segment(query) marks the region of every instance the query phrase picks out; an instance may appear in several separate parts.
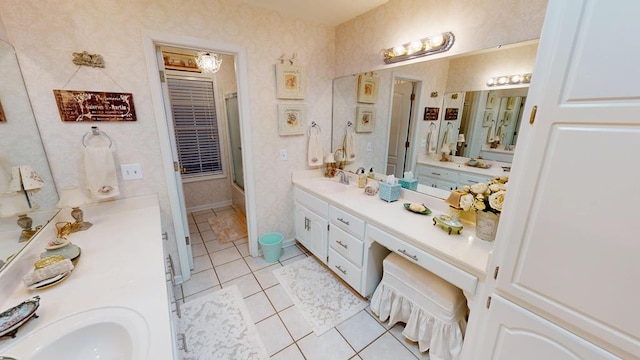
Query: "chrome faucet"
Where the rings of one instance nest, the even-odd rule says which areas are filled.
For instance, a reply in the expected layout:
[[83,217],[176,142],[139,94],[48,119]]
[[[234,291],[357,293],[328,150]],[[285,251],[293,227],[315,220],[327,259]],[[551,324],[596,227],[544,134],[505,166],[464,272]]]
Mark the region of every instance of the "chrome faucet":
[[338,173],[336,174],[340,175],[340,183],[342,184],[349,185],[349,177],[344,170],[338,170]]

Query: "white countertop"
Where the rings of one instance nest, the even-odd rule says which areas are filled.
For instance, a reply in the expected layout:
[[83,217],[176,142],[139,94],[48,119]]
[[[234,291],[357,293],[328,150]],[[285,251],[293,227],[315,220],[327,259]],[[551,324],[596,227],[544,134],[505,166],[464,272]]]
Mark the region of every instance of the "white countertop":
[[426,165],[435,166],[447,169],[492,177],[495,176],[509,176],[510,172],[502,170],[502,166],[511,167],[511,163],[489,160],[482,160],[492,164],[491,168],[486,169],[468,166],[463,164],[470,159],[469,158],[454,156],[452,162],[447,162],[439,161],[438,158],[428,155],[419,155],[416,163]]
[[[318,179],[324,179],[319,171],[309,171],[294,174],[292,181],[294,185],[327,201],[333,205],[360,217],[368,223],[380,228],[406,241],[410,244],[444,261],[481,279],[485,278],[490,255],[494,244],[475,238],[475,225],[465,221],[461,235],[450,235],[440,228],[433,225],[433,216],[445,213],[448,207],[443,200],[431,196],[403,190],[399,200],[391,203],[379,199],[378,195],[368,196],[364,194],[364,189],[357,188],[357,181],[352,181],[345,191],[331,193],[317,190],[313,183]],[[406,210],[403,205],[406,201],[422,203],[433,211],[431,215],[426,216],[415,214]]]
[[159,206],[156,195],[152,195],[83,206],[85,220],[94,224],[90,229],[71,234],[68,239],[82,249],[79,261],[69,278],[57,285],[47,289],[30,292],[23,283],[22,278],[44,250],[44,244],[55,235],[55,222],[60,221],[72,221],[69,209],[61,211],[32,241],[16,260],[9,264],[0,277],[0,312],[36,295],[40,296],[40,306],[36,313],[40,317],[31,320],[19,330],[15,340],[7,338],[0,339],[0,353],[22,337],[55,321],[78,312],[101,307],[120,306],[134,310],[144,317],[149,327],[150,343],[148,359],[172,359],[173,349],[166,284]]

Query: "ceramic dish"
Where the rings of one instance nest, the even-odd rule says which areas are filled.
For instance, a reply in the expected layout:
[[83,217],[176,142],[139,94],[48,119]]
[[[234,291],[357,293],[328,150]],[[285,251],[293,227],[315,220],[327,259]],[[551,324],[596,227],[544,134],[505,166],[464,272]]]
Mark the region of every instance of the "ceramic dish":
[[33,317],[37,308],[39,307],[40,296],[36,296],[16,306],[5,311],[0,314],[0,336],[8,336],[15,337],[15,334],[20,326],[21,326]]
[[62,255],[65,259],[69,259],[73,261],[75,259],[80,256],[81,250],[77,245],[73,244],[68,244],[68,245],[58,249],[52,250],[48,250],[44,252],[40,255],[40,258],[45,258],[54,255]]
[[57,238],[57,239],[49,243],[45,248],[47,250],[54,250],[65,247],[66,246],[70,244],[70,240],[63,238]]
[[472,162],[473,161],[468,161],[464,164],[467,166],[485,169],[491,168],[492,164],[487,162],[482,161],[478,161]]
[[35,269],[40,269],[50,265],[57,262],[64,260],[64,257],[61,255],[53,255],[37,260],[34,264]]
[[460,234],[463,227],[462,223],[458,221],[453,219],[447,215],[440,215],[433,218],[433,225],[437,225],[447,231],[449,235],[453,232]]
[[[427,215],[431,214],[431,210],[422,204],[408,203],[404,203],[404,208],[407,210],[418,214]],[[424,207],[424,210],[422,211],[416,211],[411,209],[411,205],[414,205],[412,204],[419,205],[420,205]]]
[[28,287],[29,290],[36,290],[45,289],[56,285],[67,279],[71,273],[71,271],[68,271],[68,272],[58,275],[52,278],[43,280],[37,283],[33,284],[29,286]]

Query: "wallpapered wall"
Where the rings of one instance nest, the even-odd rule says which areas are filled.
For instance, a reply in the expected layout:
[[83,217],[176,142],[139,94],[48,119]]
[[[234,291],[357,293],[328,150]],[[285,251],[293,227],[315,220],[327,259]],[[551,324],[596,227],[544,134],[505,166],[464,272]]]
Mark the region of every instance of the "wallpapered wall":
[[[246,185],[256,187],[257,232],[280,231],[289,239],[293,236],[293,210],[290,171],[306,168],[307,137],[303,136],[279,137],[277,129],[277,103],[284,102],[275,98],[274,64],[281,55],[297,52],[298,64],[306,67],[308,79],[306,99],[308,119],[319,123],[323,129],[323,143],[328,150],[330,138],[332,80],[336,73],[343,75],[381,67],[380,49],[436,32],[450,30],[456,33],[457,39],[451,54],[539,37],[546,1],[508,0],[442,2],[434,0],[395,0],[335,28],[286,17],[232,0],[165,2],[146,0],[129,0],[66,2],[19,1],[0,0],[0,13],[9,39],[16,48],[56,182],[59,187],[79,182],[80,139],[89,128],[89,123],[61,123],[52,94],[53,89],[80,89],[133,92],[138,121],[124,124],[104,123],[99,125],[116,141],[117,163],[141,163],[145,179],[120,183],[122,197],[159,194],[164,228],[172,237],[170,212],[142,45],[143,31],[154,31],[195,37],[240,45],[247,48],[250,107],[250,121],[253,133],[253,159],[256,183]],[[71,63],[71,53],[84,50],[104,56],[106,69],[78,68]],[[279,149],[288,149],[288,161],[277,161]]]
[[548,0],[494,0],[484,1],[464,0],[452,1],[430,0],[393,0],[352,20],[336,27],[336,75],[340,76],[400,65],[385,66],[380,55],[381,49],[388,48],[436,33],[452,31],[456,38],[453,48],[446,53],[430,56],[433,59],[492,47],[502,44],[509,44],[539,38]]
[[[253,159],[256,184],[246,184],[255,187],[258,232],[281,231],[288,239],[293,237],[293,206],[290,176],[292,170],[306,169],[306,136],[279,137],[277,127],[277,103],[284,102],[275,98],[275,62],[283,54],[297,53],[298,64],[307,67],[308,82],[305,101],[309,119],[318,122],[324,129],[330,129],[331,111],[331,81],[333,77],[334,41],[334,28],[285,17],[273,12],[251,7],[235,0],[168,2],[137,0],[45,2],[34,0],[17,2],[0,0],[0,11],[10,39],[17,51],[56,183],[61,186],[80,182],[79,169],[82,136],[92,123],[61,123],[51,90],[56,89],[82,89],[132,92],[138,121],[126,123],[100,123],[100,128],[108,133],[116,144],[116,159],[119,164],[138,163],[142,165],[144,179],[120,182],[121,198],[158,193],[163,217],[163,230],[172,235],[172,225],[165,181],[142,44],[144,30],[190,36],[244,46],[247,50],[250,106],[250,121],[253,133]],[[84,50],[103,55],[106,65],[105,69],[77,68],[71,61],[71,53]],[[288,149],[288,161],[278,161],[278,150]],[[328,130],[323,133],[323,140],[328,148],[330,134]]]

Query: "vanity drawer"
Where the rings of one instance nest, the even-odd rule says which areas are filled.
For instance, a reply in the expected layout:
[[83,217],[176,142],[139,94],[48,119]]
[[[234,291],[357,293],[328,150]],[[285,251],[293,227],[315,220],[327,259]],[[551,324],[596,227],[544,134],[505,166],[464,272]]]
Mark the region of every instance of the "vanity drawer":
[[478,278],[464,271],[459,268],[409,244],[401,239],[394,236],[372,225],[367,225],[367,239],[374,241],[399,254],[405,258],[417,264],[456,286],[472,294],[475,294]]
[[359,292],[360,291],[362,271],[338,253],[331,247],[329,250],[329,261],[328,261],[330,269],[336,273],[354,289]]
[[316,197],[294,186],[294,200],[303,205],[310,210],[323,217],[327,219],[329,212],[329,206],[327,202]]
[[471,186],[475,184],[480,183],[487,182],[493,178],[491,177],[490,177],[479,175],[463,173],[460,173],[459,177],[459,181],[460,187],[467,185]]
[[330,247],[355,265],[360,268],[362,267],[363,252],[364,246],[362,241],[353,236],[336,226],[329,231],[329,241]]
[[365,223],[364,221],[348,213],[333,206],[330,206],[330,221],[342,229],[362,239],[364,237]]
[[443,168],[434,167],[430,166],[422,165],[418,165],[418,175],[426,176],[431,177],[437,178],[441,180],[446,180],[457,183],[458,179],[458,173],[454,171],[450,171]]

